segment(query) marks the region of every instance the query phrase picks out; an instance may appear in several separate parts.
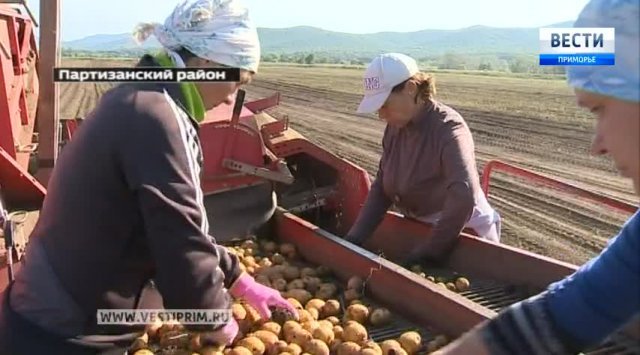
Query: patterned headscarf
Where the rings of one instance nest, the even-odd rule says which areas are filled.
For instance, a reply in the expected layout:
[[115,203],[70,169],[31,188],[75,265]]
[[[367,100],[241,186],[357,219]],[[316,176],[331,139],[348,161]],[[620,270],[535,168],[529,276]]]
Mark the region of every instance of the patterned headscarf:
[[174,51],[184,47],[197,56],[220,64],[257,72],[260,59],[260,47],[257,30],[249,18],[248,10],[236,0],[183,0],[173,11],[164,24],[152,23],[145,23],[138,25],[134,31],[134,37],[139,44],[153,34],[164,47],[170,51]]
[[640,103],[640,0],[591,0],[583,10],[573,27],[610,27],[615,28],[615,65],[609,66],[578,66],[570,67],[567,71],[569,85],[582,90],[616,98],[622,100]]

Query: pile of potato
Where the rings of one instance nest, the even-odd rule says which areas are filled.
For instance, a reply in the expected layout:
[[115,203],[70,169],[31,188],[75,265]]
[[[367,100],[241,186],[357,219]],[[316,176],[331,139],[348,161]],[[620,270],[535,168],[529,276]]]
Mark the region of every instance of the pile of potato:
[[[323,266],[315,267],[301,261],[294,245],[285,243],[247,241],[238,246],[228,247],[231,252],[238,256],[242,269],[254,276],[257,281],[278,291],[299,311],[299,320],[295,320],[280,310],[272,310],[272,319],[262,319],[255,309],[240,300],[233,304],[232,312],[240,327],[240,332],[232,345],[228,347],[203,346],[199,335],[187,332],[180,324],[155,324],[131,346],[129,354],[142,355],[156,354],[221,355],[405,355],[424,353],[421,334],[416,331],[407,331],[395,339],[376,342],[369,337],[369,328],[385,326],[393,322],[393,316],[388,309],[367,304],[363,301],[364,281],[358,277],[350,278],[341,292],[329,269]],[[447,337],[439,336],[427,344],[427,352],[432,352],[447,344]]]
[[428,275],[424,269],[419,265],[414,265],[411,267],[411,271],[428,280],[435,283],[440,286],[454,292],[463,292],[469,289],[470,283],[468,279],[464,277],[436,277]]

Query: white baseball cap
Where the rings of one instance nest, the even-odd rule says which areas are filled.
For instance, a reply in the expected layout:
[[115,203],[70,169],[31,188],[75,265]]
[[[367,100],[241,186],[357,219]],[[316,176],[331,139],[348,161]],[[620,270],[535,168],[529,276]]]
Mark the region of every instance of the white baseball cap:
[[358,113],[372,113],[378,111],[385,102],[392,91],[393,87],[410,78],[419,71],[418,65],[414,59],[406,55],[398,53],[387,53],[376,56],[368,66],[365,72],[363,81],[365,94],[357,110]]

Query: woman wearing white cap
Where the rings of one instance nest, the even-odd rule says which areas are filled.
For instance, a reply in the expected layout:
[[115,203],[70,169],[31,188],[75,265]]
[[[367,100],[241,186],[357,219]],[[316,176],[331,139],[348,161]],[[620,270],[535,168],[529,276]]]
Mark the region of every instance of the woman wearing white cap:
[[[640,212],[636,212],[625,224],[600,255],[591,260],[571,276],[553,284],[543,293],[509,307],[492,320],[482,324],[459,340],[444,348],[439,354],[456,355],[512,354],[523,355],[552,354],[577,354],[600,344],[609,336],[631,322],[640,315]],[[609,154],[622,175],[632,180],[636,191],[640,196],[640,30],[640,6],[638,0],[592,0],[583,10],[574,26],[588,28],[615,28],[616,52],[616,64],[612,66],[585,66],[568,68],[568,82],[574,89],[579,105],[591,111],[597,119],[592,151],[594,155]],[[637,346],[630,354],[640,350]]]
[[[165,50],[157,56],[145,55],[137,65],[147,67],[217,67],[221,65],[242,69],[242,82],[208,83],[136,83],[120,85],[106,93],[59,158],[50,181],[44,205],[16,279],[1,296],[0,315],[0,354],[91,354],[130,343],[142,328],[126,324],[104,325],[96,312],[101,309],[230,310],[232,298],[242,298],[256,308],[263,318],[270,318],[270,307],[283,307],[295,314],[295,309],[275,290],[259,284],[239,267],[239,260],[211,238],[199,180],[202,158],[197,131],[206,111],[224,102],[231,102],[237,89],[257,71],[260,53],[256,28],[249,22],[247,11],[235,1],[189,0],[178,5],[163,25],[151,24],[140,26],[136,34],[140,40],[154,33]],[[230,344],[238,332],[238,325],[232,317],[224,323],[207,322],[199,325],[187,325],[190,329],[205,332],[203,339],[218,344]]]
[[481,188],[475,160],[474,144],[471,132],[459,113],[435,99],[435,78],[420,71],[414,59],[400,53],[387,53],[378,56],[369,64],[364,76],[365,95],[358,108],[359,113],[377,113],[387,124],[382,141],[383,150],[376,178],[358,218],[348,233],[346,239],[357,244],[363,243],[374,231],[388,209],[393,203],[406,216],[434,225],[432,236],[429,243],[419,247],[405,262],[416,262],[424,258],[440,259],[449,251],[464,228],[470,228],[480,237],[495,242],[500,241],[500,217],[490,206]]

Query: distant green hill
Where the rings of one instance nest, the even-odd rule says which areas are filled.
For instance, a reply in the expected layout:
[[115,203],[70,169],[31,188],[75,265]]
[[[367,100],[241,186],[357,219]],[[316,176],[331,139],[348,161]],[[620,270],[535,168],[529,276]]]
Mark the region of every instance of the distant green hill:
[[[396,51],[419,57],[439,56],[445,53],[476,54],[486,53],[499,54],[536,54],[539,48],[538,35],[538,28],[498,28],[482,26],[475,26],[457,30],[425,30],[413,32],[384,32],[369,34],[354,34],[335,32],[307,26],[298,26],[284,29],[258,28],[263,53],[291,54],[295,53],[314,52],[329,54],[339,54],[348,53],[352,55],[368,56],[385,51]],[[105,34],[95,35],[73,41],[63,42],[62,47],[67,50],[84,51],[137,52],[160,47],[153,36],[141,47],[136,44],[128,33],[123,34]],[[571,22],[550,25],[546,27],[571,27]]]

